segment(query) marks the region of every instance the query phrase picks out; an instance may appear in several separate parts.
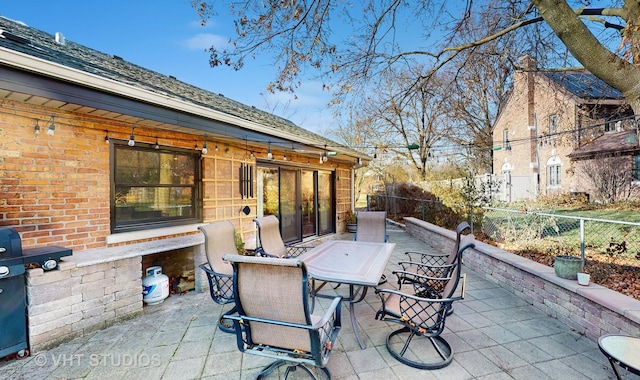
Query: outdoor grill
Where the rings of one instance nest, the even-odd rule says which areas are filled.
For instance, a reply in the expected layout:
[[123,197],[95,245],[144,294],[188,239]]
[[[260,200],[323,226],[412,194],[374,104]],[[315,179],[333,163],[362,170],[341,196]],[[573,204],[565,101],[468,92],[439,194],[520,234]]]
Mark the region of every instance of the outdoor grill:
[[0,358],[16,353],[18,357],[28,356],[26,293],[24,276],[25,272],[25,265],[37,264],[45,270],[51,270],[56,268],[61,257],[72,255],[72,250],[63,247],[53,246],[22,250],[21,238],[14,228],[6,227],[0,227],[0,325],[2,329],[0,336]]

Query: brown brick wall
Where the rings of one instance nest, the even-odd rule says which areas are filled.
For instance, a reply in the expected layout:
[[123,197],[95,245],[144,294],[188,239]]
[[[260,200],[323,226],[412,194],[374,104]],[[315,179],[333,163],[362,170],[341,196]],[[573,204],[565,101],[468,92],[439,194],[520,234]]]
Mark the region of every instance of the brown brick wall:
[[[47,136],[46,131],[52,110],[44,107],[5,100],[0,105],[0,226],[16,227],[22,238],[23,246],[30,248],[55,244],[71,248],[76,255],[83,250],[106,247],[105,238],[110,234],[109,193],[109,145],[104,142],[107,129],[109,138],[127,140],[131,132],[131,124],[114,122],[110,120],[69,112],[55,111],[55,136]],[[240,141],[237,146],[208,139],[208,154],[203,157],[203,220],[209,222],[224,219],[230,220],[246,241],[255,241],[255,229],[251,221],[255,216],[256,198],[242,199],[239,192],[239,163],[253,164],[255,182],[255,160]],[[152,129],[144,126],[136,126],[135,141],[154,144],[157,138],[160,145],[192,149],[196,146],[202,148],[202,137],[169,131]],[[338,210],[345,209],[350,202],[348,165],[341,163],[336,172],[341,179],[338,184],[337,198]],[[289,153],[287,161],[308,162],[308,158]],[[256,157],[266,157],[266,149],[248,148],[254,150]],[[253,212],[247,216],[239,211],[247,205]],[[41,131],[37,137],[33,131],[37,118]],[[282,159],[282,153],[271,147],[277,159]]]

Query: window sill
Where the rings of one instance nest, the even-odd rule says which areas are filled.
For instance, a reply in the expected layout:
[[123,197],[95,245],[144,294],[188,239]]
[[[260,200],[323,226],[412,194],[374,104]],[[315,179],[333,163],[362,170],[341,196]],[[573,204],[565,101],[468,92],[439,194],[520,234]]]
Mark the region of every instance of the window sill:
[[174,235],[194,232],[198,232],[197,227],[203,224],[190,224],[188,225],[183,225],[167,227],[162,228],[121,233],[108,235],[106,238],[106,244],[108,245],[120,243],[125,243],[140,240],[154,238],[159,238]]

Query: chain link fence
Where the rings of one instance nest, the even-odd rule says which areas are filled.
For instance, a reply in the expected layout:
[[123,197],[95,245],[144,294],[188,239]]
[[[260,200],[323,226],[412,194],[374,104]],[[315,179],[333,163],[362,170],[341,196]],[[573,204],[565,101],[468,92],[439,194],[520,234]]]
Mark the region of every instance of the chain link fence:
[[[476,235],[480,232],[489,239],[498,243],[507,250],[512,251],[534,250],[555,255],[580,255],[583,260],[600,256],[605,256],[612,260],[622,259],[635,262],[640,265],[636,260],[640,260],[640,223],[617,220],[610,220],[571,215],[564,215],[540,212],[523,209],[517,210],[488,207],[475,207],[466,215],[462,215],[438,201],[379,195],[370,195],[367,200],[367,209],[386,211],[389,217],[396,220],[409,216],[417,218],[448,229],[453,229],[462,220],[469,220]],[[469,210],[462,207],[458,210]]]

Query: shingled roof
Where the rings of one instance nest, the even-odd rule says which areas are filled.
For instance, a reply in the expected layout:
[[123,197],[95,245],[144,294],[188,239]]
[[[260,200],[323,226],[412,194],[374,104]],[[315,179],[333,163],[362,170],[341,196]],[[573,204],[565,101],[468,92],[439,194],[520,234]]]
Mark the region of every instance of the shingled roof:
[[[218,111],[226,114],[291,134],[319,146],[340,147],[343,152],[351,153],[355,156],[365,156],[340,144],[300,127],[288,120],[217,94],[202,89],[174,78],[142,67],[115,56],[103,53],[71,41],[57,44],[55,36],[18,22],[0,16],[0,27],[1,31],[0,46],[9,49],[61,65],[115,81]],[[104,87],[103,91],[110,91]]]
[[618,90],[612,87],[594,75],[586,71],[562,71],[560,72],[543,72],[544,75],[561,86],[565,88],[574,95],[582,99],[624,99],[623,94]]
[[638,143],[638,137],[635,131],[625,130],[627,131],[607,132],[582,147],[575,149],[572,153],[567,156],[573,159],[590,159],[597,155],[603,154],[605,155],[614,153],[623,155],[628,154],[636,154],[640,152],[640,147]]

